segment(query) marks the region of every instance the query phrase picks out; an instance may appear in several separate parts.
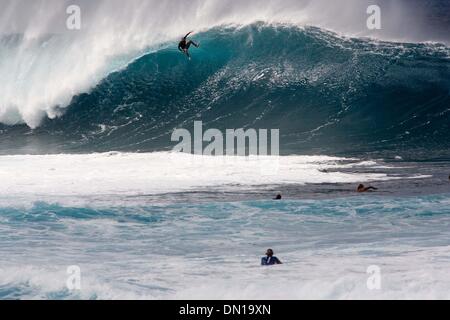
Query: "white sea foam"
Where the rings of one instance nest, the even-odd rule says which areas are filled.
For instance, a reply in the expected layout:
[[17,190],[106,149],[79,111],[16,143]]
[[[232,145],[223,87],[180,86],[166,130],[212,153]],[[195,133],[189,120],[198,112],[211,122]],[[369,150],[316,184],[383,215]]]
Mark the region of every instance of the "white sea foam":
[[[272,23],[288,23],[296,25],[312,25],[334,30],[349,35],[410,39],[421,38],[416,26],[420,12],[415,12],[405,3],[398,1],[389,4],[389,10],[383,10],[384,28],[376,33],[365,28],[366,8],[372,1],[350,0],[332,2],[325,0],[267,0],[262,7],[259,0],[250,1],[194,0],[187,5],[181,0],[131,0],[127,1],[111,0],[77,0],[76,4],[80,5],[82,16],[82,30],[69,32],[65,27],[67,17],[66,8],[75,2],[68,0],[1,0],[0,25],[0,37],[15,34],[22,35],[0,41],[0,80],[2,87],[0,98],[0,122],[9,125],[25,123],[33,128],[38,126],[45,116],[52,118],[57,117],[70,102],[74,94],[88,91],[111,72],[124,66],[150,48],[158,46],[169,41],[175,41],[189,30],[201,31],[224,24],[244,25],[257,21]],[[414,26],[403,24],[404,20],[416,17]],[[434,40],[427,37],[420,40]]]
[[[335,199],[274,202],[214,203],[190,205],[172,204],[162,210],[160,206],[141,208],[139,214],[143,217],[158,217],[153,222],[145,220],[128,220],[126,211],[119,211],[108,217],[101,213],[87,217],[68,216],[63,207],[36,207],[33,211],[1,212],[0,235],[0,284],[2,297],[38,298],[127,299],[414,299],[449,299],[450,285],[449,256],[449,223],[448,196],[424,196],[417,198],[362,197]],[[71,264],[81,267],[81,290],[70,292],[66,289],[67,269]],[[268,247],[273,247],[284,265],[268,268],[259,267],[260,257]],[[367,268],[375,264],[381,269],[381,290],[369,290]]]
[[[56,198],[60,201],[66,197],[85,197],[114,195],[123,196],[146,195],[198,190],[212,187],[229,188],[287,184],[352,183],[379,180],[396,179],[384,173],[348,173],[351,161],[355,167],[377,165],[376,162],[360,162],[356,159],[321,156],[241,157],[217,157],[199,156],[177,153],[159,152],[161,153],[112,153],[77,155],[17,155],[0,157],[0,196],[3,200],[25,198],[31,199]],[[339,172],[345,168],[348,172]],[[326,172],[333,169],[333,173]]]

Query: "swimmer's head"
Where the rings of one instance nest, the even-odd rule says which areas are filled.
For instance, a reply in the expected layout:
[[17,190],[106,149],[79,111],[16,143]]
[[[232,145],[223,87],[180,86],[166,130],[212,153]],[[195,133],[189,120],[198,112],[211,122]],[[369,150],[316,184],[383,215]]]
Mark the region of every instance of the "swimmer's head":
[[272,249],[268,249],[266,253],[267,256],[272,257],[274,253]]

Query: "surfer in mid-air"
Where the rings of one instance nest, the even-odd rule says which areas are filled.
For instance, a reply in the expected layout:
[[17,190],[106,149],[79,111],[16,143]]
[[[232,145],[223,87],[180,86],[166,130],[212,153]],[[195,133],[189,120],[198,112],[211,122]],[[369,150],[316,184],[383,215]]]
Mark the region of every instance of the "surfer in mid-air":
[[190,60],[191,58],[189,53],[189,49],[191,45],[195,46],[197,49],[199,46],[200,45],[194,42],[195,41],[189,40],[187,39],[189,35],[193,33],[193,31],[191,31],[184,37],[183,37],[179,43],[178,48],[179,50],[185,54]]

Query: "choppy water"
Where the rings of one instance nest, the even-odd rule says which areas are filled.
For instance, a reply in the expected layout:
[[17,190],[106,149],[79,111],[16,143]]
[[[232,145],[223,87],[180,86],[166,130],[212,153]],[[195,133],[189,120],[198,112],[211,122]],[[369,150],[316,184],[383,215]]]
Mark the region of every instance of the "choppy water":
[[[369,196],[321,200],[309,200],[222,202],[195,204],[152,205],[123,208],[74,208],[37,202],[30,208],[1,208],[1,243],[0,298],[165,299],[224,299],[276,299],[419,298],[449,298],[450,208],[450,195],[446,195],[406,198]],[[80,291],[67,291],[66,286],[68,265],[77,265],[81,268],[82,284]],[[268,269],[259,266],[259,259],[267,247],[274,247],[284,265]],[[368,278],[367,269],[371,264],[381,267],[382,289],[378,291],[368,290],[366,284]]]
[[[281,158],[278,173],[265,178],[252,160],[236,158],[218,165],[217,160],[184,155],[156,154],[121,154],[0,157],[3,181],[0,200],[0,298],[65,299],[196,299],[317,298],[321,299],[410,298],[449,298],[450,228],[450,182],[441,173],[450,169],[446,162],[426,163],[367,161],[322,157],[300,157]],[[73,265],[81,267],[81,291],[67,290],[67,267]],[[381,267],[382,289],[373,291],[367,288],[367,268],[372,265]],[[268,247],[272,247],[285,264],[274,268],[259,267],[260,259]],[[377,193],[359,195],[354,193],[358,182],[372,183],[381,189]],[[171,175],[161,170],[161,163],[177,157],[181,167],[172,166]],[[279,192],[283,193],[284,201],[270,200]],[[210,167],[220,173],[208,173]]]

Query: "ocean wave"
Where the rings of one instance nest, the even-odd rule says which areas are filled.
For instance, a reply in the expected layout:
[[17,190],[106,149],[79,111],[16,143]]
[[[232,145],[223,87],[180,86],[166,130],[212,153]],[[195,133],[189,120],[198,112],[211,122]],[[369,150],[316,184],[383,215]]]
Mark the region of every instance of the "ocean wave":
[[448,150],[450,114],[450,70],[449,47],[436,43],[396,43],[345,37],[314,27],[298,27],[287,24],[258,23],[248,26],[216,28],[195,36],[202,44],[200,49],[192,50],[193,60],[188,62],[173,46],[168,44],[137,59],[125,68],[112,73],[90,92],[75,96],[66,110],[51,120],[47,120],[33,131],[21,126],[0,128],[5,138],[10,134],[11,139],[0,142],[2,154],[10,151],[36,153],[35,148],[41,152],[142,151],[168,150],[174,145],[169,138],[174,128],[192,128],[194,120],[202,120],[206,129],[251,128],[281,129],[280,143],[284,154],[305,152],[334,153],[338,150],[364,152],[382,149],[405,150],[416,148]]

